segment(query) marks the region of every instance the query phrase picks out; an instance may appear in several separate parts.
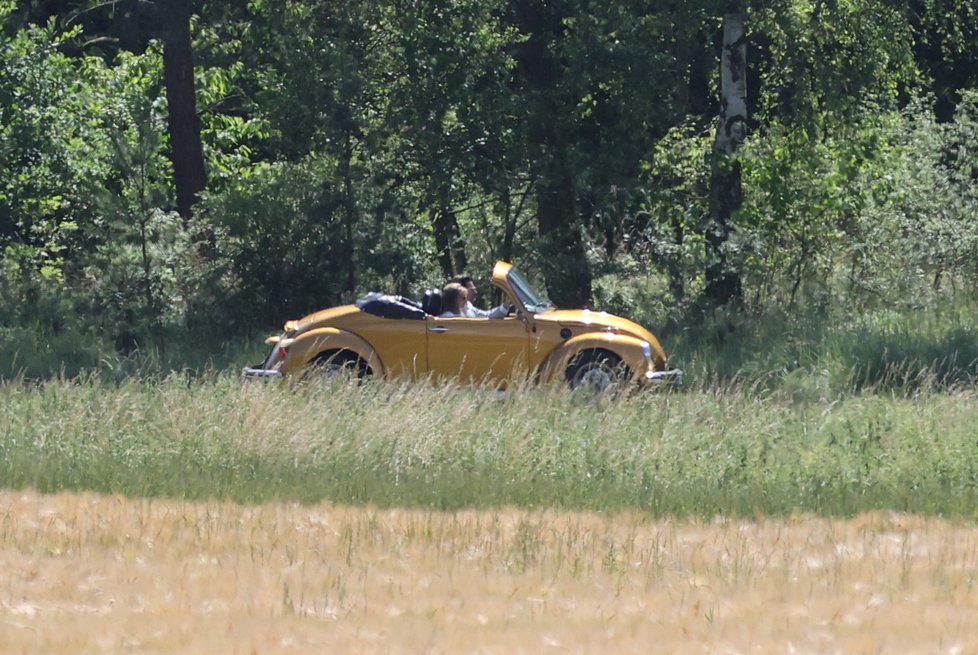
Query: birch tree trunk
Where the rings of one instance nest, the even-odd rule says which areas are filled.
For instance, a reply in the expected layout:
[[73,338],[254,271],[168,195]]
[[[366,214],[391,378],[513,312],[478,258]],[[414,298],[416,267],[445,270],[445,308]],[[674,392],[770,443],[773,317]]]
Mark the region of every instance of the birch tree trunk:
[[729,266],[726,249],[733,228],[731,220],[734,211],[740,207],[742,202],[741,172],[740,163],[730,157],[742,143],[746,135],[747,123],[746,42],[746,16],[742,0],[732,0],[723,19],[723,45],[721,59],[721,106],[712,158],[711,183],[711,218],[706,234],[706,243],[708,262],[706,270],[706,297],[717,305],[739,303],[742,298],[742,287],[739,273]]

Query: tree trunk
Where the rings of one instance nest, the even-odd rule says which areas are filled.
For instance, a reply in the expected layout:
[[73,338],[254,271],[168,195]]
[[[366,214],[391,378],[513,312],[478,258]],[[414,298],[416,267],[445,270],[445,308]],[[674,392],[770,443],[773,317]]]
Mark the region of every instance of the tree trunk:
[[745,15],[741,0],[732,0],[723,19],[723,46],[721,60],[721,108],[713,150],[711,172],[711,220],[705,235],[708,263],[706,270],[706,297],[717,306],[742,301],[742,286],[738,271],[731,268],[727,259],[726,246],[733,228],[731,217],[742,203],[741,166],[731,156],[745,139],[747,126],[746,49]]
[[140,17],[139,0],[119,0],[113,10],[113,31],[122,49],[141,55],[146,49],[146,38],[140,25]]
[[467,258],[456,214],[449,206],[433,212],[431,218],[438,260],[446,277],[452,277],[465,271],[467,267]]
[[526,91],[524,95],[529,101],[527,112],[528,136],[530,151],[537,154],[528,164],[537,182],[537,218],[542,266],[548,292],[552,301],[561,307],[581,307],[590,303],[592,296],[592,276],[586,260],[584,244],[577,212],[577,202],[573,174],[568,163],[572,147],[568,138],[578,126],[559,117],[571,115],[578,99],[568,95],[564,88],[565,63],[554,54],[553,42],[559,41],[566,29],[564,12],[567,8],[559,3],[544,3],[537,0],[516,0],[512,5],[512,18],[517,29],[526,37],[516,49],[517,72]]
[[558,307],[575,308],[589,306],[592,296],[592,276],[587,262],[582,236],[576,217],[576,207],[574,191],[569,178],[557,185],[540,185],[537,196],[537,218],[542,250],[540,254],[549,297]]
[[163,56],[164,62],[164,79],[169,112],[168,128],[178,211],[187,227],[192,217],[192,209],[207,182],[202,150],[200,121],[197,114],[190,26],[191,0],[174,0],[163,10],[165,19]]
[[356,288],[356,257],[357,245],[355,241],[355,230],[360,218],[356,200],[353,179],[354,142],[352,133],[347,129],[344,133],[344,157],[341,169],[342,171],[344,207],[344,253],[346,260],[344,265],[346,274],[345,292],[352,294]]

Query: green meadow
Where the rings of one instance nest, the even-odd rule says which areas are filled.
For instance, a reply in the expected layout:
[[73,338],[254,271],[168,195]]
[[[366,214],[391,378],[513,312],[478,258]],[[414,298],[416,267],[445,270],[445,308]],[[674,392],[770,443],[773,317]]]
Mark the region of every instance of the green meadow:
[[813,320],[717,322],[669,334],[663,339],[676,364],[688,371],[682,390],[634,392],[612,399],[582,397],[561,389],[527,387],[505,391],[422,381],[321,382],[293,386],[242,380],[237,372],[260,353],[215,347],[218,359],[201,359],[197,343],[184,362],[204,362],[205,368],[168,369],[148,355],[140,361],[107,362],[71,377],[12,377],[0,386],[0,487],[82,491],[193,499],[219,498],[247,502],[298,500],[447,509],[508,506],[612,511],[637,510],[660,516],[777,515],[804,512],[843,516],[877,508],[949,516],[975,516],[978,505],[978,392],[973,384],[978,338],[972,325],[970,303],[938,310],[881,313],[831,324]]
[[273,384],[248,384],[231,375],[191,380],[177,374],[157,382],[131,380],[110,386],[96,382],[56,381],[37,386],[7,384],[0,393],[5,418],[0,434],[0,487],[33,488],[46,492],[69,490],[194,499],[225,498],[248,503],[277,500],[322,501],[447,509],[510,506],[620,511],[634,509],[657,515],[783,515],[801,511],[840,516],[877,508],[932,514],[973,516],[978,506],[978,394],[971,390],[852,396],[827,402],[798,402],[778,393],[762,393],[739,386],[636,395],[606,403],[577,398],[565,392],[527,389],[500,395],[478,389],[398,383],[308,385],[297,390]]

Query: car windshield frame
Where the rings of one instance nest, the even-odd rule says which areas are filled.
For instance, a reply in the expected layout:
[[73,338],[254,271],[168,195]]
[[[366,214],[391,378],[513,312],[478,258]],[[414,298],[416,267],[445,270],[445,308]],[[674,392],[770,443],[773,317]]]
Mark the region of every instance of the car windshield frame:
[[508,283],[527,312],[534,313],[539,313],[553,309],[554,307],[550,300],[538,293],[523,277],[515,268],[511,268],[507,276]]

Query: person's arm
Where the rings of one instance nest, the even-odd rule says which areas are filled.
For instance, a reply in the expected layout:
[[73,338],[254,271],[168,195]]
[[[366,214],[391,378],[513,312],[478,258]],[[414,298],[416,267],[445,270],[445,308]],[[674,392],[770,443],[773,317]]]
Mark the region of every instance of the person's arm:
[[511,308],[511,307],[508,303],[504,303],[486,312],[486,315],[490,318],[494,318],[498,319],[507,316]]
[[472,303],[467,301],[464,307],[463,316],[470,318],[490,318],[491,312],[476,308]]

